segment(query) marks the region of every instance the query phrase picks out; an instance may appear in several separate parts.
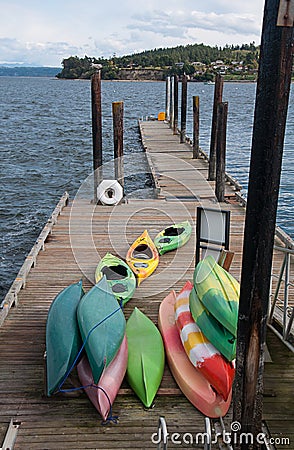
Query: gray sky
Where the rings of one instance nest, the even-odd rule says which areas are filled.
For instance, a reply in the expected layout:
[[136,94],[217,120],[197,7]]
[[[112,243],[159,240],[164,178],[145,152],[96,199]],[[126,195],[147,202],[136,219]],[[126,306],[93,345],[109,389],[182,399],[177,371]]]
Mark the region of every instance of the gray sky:
[[28,65],[39,65],[60,66],[63,59],[72,56],[91,56],[108,58],[114,54],[118,56],[155,48],[200,43],[219,46],[248,43],[254,41],[259,45],[260,39],[264,0],[231,1],[227,0],[208,0],[204,1],[190,0],[120,0],[97,1],[63,0],[0,0],[1,13],[0,18],[0,64],[16,62]]

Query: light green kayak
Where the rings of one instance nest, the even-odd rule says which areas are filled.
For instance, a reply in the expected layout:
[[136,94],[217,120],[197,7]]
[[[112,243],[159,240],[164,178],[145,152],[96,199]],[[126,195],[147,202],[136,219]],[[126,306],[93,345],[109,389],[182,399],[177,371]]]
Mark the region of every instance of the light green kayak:
[[168,227],[163,230],[155,237],[154,242],[157,248],[160,255],[165,253],[176,249],[182,246],[187,243],[190,238],[192,231],[192,227],[188,220],[183,222],[179,223]]
[[133,272],[129,266],[121,259],[115,256],[108,252],[101,260],[98,265],[95,272],[95,276],[96,284],[105,275],[108,283],[111,288],[114,295],[118,301],[124,305],[127,301],[131,299],[133,295],[136,288],[136,278]]
[[151,406],[162,379],[165,359],[164,354],[164,347],[161,335],[158,329],[148,317],[136,307],[127,321],[126,330],[128,345],[128,354],[127,377],[129,383],[131,387],[146,407]]
[[67,373],[70,369],[82,345],[76,314],[78,305],[83,295],[82,281],[67,287],[58,294],[53,301],[48,312],[46,327],[46,355],[47,377],[47,395],[50,396],[56,391],[64,380]]
[[97,385],[104,368],[108,366],[115,356],[120,346],[124,336],[126,324],[124,315],[108,284],[105,275],[81,300],[78,307],[77,314],[78,322],[82,338],[85,343],[85,348],[92,371],[94,382]]
[[214,316],[210,314],[200,301],[194,287],[190,294],[189,300],[190,310],[194,320],[208,340],[221,352],[224,357],[231,361],[236,358],[236,337],[231,333],[220,323],[216,320]]
[[226,328],[236,337],[237,333],[238,312],[240,287],[239,284],[235,278],[219,265],[216,262],[212,256],[208,256],[198,263],[194,272],[194,286],[200,301],[211,314]]

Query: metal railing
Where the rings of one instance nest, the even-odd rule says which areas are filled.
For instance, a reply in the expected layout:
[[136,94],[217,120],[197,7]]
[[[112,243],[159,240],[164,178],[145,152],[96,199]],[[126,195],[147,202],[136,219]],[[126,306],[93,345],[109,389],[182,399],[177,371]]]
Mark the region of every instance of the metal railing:
[[293,352],[294,350],[294,329],[293,325],[294,315],[294,284],[292,280],[291,274],[293,274],[293,269],[291,270],[291,261],[293,258],[294,250],[292,249],[276,246],[274,248],[277,252],[282,252],[284,255],[279,274],[272,274],[272,284],[271,282],[272,290],[270,296],[270,307],[268,321],[269,326],[282,340]]

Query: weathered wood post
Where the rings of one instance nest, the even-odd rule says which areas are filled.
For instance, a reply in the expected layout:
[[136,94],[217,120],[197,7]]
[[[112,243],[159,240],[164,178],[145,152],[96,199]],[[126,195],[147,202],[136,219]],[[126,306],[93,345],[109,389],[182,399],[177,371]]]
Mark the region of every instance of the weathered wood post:
[[123,187],[124,186],[124,182],[123,159],[123,121],[124,103],[121,101],[112,103],[113,125],[114,154],[115,177]]
[[210,150],[209,161],[208,180],[212,181],[215,180],[216,172],[216,140],[217,118],[217,108],[218,104],[222,102],[223,88],[223,77],[218,73],[215,78],[214,100],[213,107],[212,124],[211,133]]
[[216,150],[216,175],[215,192],[218,202],[224,202],[225,196],[225,174],[226,152],[226,136],[227,124],[228,104],[227,102],[223,102],[218,105],[217,111],[217,115]]
[[[239,314],[236,375],[234,390],[234,420],[241,423],[241,433],[252,433],[256,436],[261,430],[261,425],[263,402],[262,397],[263,385],[264,351],[273,247],[284,138],[290,88],[293,57],[293,0],[266,0],[265,3],[255,109],[246,217],[244,239]],[[245,450],[249,447],[243,443],[234,446]],[[261,448],[255,438],[253,449]]]
[[173,129],[174,123],[174,78],[173,75],[170,79],[170,89],[171,93],[170,98],[170,121],[169,125],[171,129]]
[[176,75],[174,75],[174,81],[173,85],[174,91],[174,107],[173,126],[173,134],[177,134],[178,132],[178,76]]
[[199,157],[199,96],[193,96],[193,157],[194,159]]
[[166,99],[165,116],[166,120],[169,121],[170,119],[170,102],[171,88],[170,79],[169,75],[166,79]]
[[94,181],[94,202],[97,203],[97,189],[98,185],[102,179],[102,120],[101,97],[101,70],[99,70],[91,77],[91,95],[92,117],[92,126],[93,148],[93,159]]
[[186,129],[187,109],[187,77],[185,73],[182,78],[182,82],[181,101],[181,124],[180,139],[180,143],[185,143],[186,137]]

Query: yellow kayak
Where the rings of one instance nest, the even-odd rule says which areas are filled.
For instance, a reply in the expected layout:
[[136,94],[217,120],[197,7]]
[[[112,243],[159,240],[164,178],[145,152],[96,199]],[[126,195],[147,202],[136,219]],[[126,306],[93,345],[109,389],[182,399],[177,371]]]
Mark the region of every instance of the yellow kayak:
[[155,245],[148,234],[147,230],[145,230],[140,237],[136,239],[129,249],[126,256],[126,261],[127,263],[135,274],[137,278],[138,287],[141,282],[153,273],[157,267],[159,262],[159,255]]

